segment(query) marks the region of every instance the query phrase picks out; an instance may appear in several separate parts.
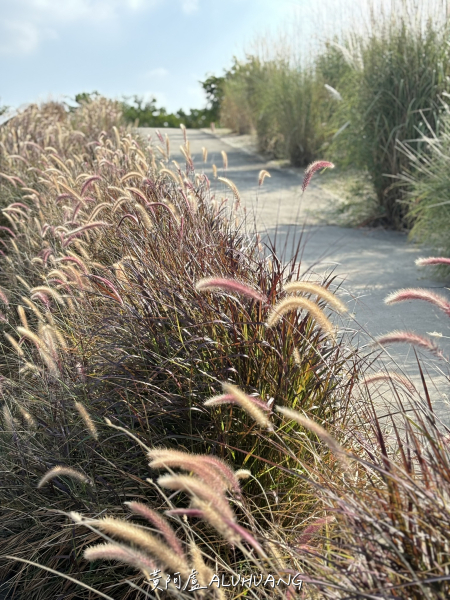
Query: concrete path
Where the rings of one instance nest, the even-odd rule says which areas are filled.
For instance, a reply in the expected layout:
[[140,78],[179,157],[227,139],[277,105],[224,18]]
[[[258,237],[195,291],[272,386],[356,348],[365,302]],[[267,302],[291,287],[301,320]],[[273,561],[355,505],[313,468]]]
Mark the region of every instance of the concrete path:
[[[398,329],[413,331],[424,335],[435,332],[450,336],[450,320],[432,305],[424,302],[406,302],[391,306],[384,305],[383,300],[390,293],[401,288],[422,287],[434,290],[450,298],[450,293],[442,282],[430,279],[430,269],[415,267],[415,258],[429,255],[426,249],[421,249],[407,242],[406,235],[396,232],[379,229],[351,229],[323,224],[322,218],[336,198],[320,187],[320,174],[317,174],[303,196],[301,192],[302,175],[294,170],[273,168],[261,157],[240,146],[240,137],[219,138],[206,131],[188,130],[190,147],[196,169],[207,174],[218,197],[225,196],[230,197],[230,190],[223,184],[212,179],[212,164],[217,165],[219,174],[232,180],[238,188],[247,214],[247,221],[266,237],[275,240],[279,254],[287,260],[291,255],[295,242],[301,234],[304,243],[302,257],[302,271],[317,274],[316,280],[332,270],[341,284],[340,296],[347,301],[353,314],[342,326],[352,330],[363,330],[362,343],[370,343],[372,337]],[[446,407],[448,385],[447,364],[423,352],[420,356],[433,381],[432,395],[442,417],[450,412]],[[399,368],[407,373],[421,389],[415,354],[410,347],[402,344],[387,349]],[[170,137],[172,158],[182,163],[183,158],[179,148],[184,142],[181,129],[164,129]],[[444,354],[450,357],[450,337],[434,338],[444,350]],[[258,174],[263,167],[270,172],[272,178],[266,178],[262,187],[258,189]],[[141,128],[140,132],[145,136],[151,134],[154,141],[158,142],[155,130]],[[228,159],[228,170],[223,169],[222,149],[226,152]],[[204,165],[202,158],[202,146],[208,150],[208,159]]]

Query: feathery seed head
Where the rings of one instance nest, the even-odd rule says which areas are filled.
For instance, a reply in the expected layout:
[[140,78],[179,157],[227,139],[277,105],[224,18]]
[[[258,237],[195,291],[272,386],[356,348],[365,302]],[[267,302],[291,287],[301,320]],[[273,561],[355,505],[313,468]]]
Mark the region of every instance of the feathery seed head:
[[266,177],[271,178],[271,177],[270,173],[266,170],[265,171],[264,169],[259,172],[258,181],[258,186],[261,186],[263,183]]
[[[273,426],[267,415],[267,412],[260,407],[260,401],[246,394],[236,386],[227,382],[222,382],[223,391],[225,395],[231,397],[228,401],[233,404],[237,404],[255,420],[261,427],[266,428],[270,431],[273,431]],[[207,406],[210,405],[214,406],[215,405],[224,403],[225,401],[223,396],[217,396],[203,403]]]
[[185,559],[176,553],[164,543],[162,539],[153,535],[146,530],[138,526],[120,519],[116,519],[109,517],[97,520],[92,520],[88,522],[101,531],[109,535],[119,538],[123,541],[136,546],[152,555],[156,559],[165,567],[174,572],[180,571],[186,575],[188,571],[188,566]]
[[229,187],[232,191],[238,204],[239,202],[240,204],[241,198],[239,192],[235,184],[230,179],[223,177],[218,177],[217,180],[223,183]]
[[268,300],[266,296],[260,292],[241,282],[233,279],[216,277],[208,277],[200,280],[195,284],[195,289],[199,291],[215,291],[215,290],[227,292],[234,292],[264,303],[267,303]]
[[433,304],[445,312],[450,317],[450,302],[445,297],[425,289],[419,288],[410,288],[408,289],[403,289],[392,293],[386,297],[384,302],[389,305],[399,302],[411,300],[423,300]]
[[192,499],[197,498],[215,507],[221,513],[231,519],[235,519],[232,510],[227,500],[223,494],[214,492],[210,486],[205,486],[205,482],[198,478],[185,475],[163,475],[158,480],[158,484],[162,487],[176,491],[182,491],[190,495]]
[[37,487],[41,488],[47,483],[53,479],[57,477],[66,476],[79,481],[83,483],[90,483],[90,480],[87,476],[72,468],[63,466],[56,466],[49,470],[39,481]]
[[337,298],[333,292],[321,285],[303,281],[295,281],[284,285],[283,290],[288,293],[296,293],[296,292],[313,294],[318,296],[328,303],[339,312],[345,312],[348,310],[345,304],[338,298]]
[[289,419],[293,420],[319,437],[340,460],[347,464],[347,459],[346,452],[344,449],[324,428],[314,421],[303,416],[297,411],[288,408],[277,406],[276,410]]
[[330,162],[326,161],[315,161],[309,165],[305,171],[302,186],[302,192],[304,193],[310,182],[314,173],[321,169],[328,168],[334,168],[334,164]]
[[138,502],[132,501],[130,502],[124,502],[133,513],[142,517],[151,523],[161,532],[168,544],[175,553],[184,559],[185,555],[180,542],[171,526],[165,518],[145,504]]
[[437,265],[441,264],[450,265],[450,258],[442,257],[429,257],[427,258],[418,258],[415,262],[416,265],[419,266],[433,265]]
[[413,393],[416,391],[414,386],[412,382],[407,378],[399,373],[388,371],[385,372],[381,371],[364,377],[363,382],[365,385],[382,381],[397,382],[404,386],[409,392]]
[[228,166],[228,160],[227,153],[223,150],[222,149],[221,153],[223,161],[223,166],[224,170],[227,170]]
[[81,402],[75,401],[75,406],[83,421],[86,427],[90,433],[92,437],[96,440],[98,440],[98,432],[96,427],[92,419],[84,405]]
[[102,560],[114,560],[133,567],[141,571],[149,579],[151,574],[156,568],[155,563],[144,554],[121,544],[106,543],[88,547],[84,552],[84,558],[89,561]]
[[408,343],[419,347],[429,351],[440,358],[443,358],[442,350],[433,342],[427,338],[413,332],[396,330],[376,338],[374,343],[378,343],[382,346],[388,345],[394,343]]
[[268,316],[266,324],[268,328],[274,327],[283,317],[287,313],[294,310],[302,309],[307,311],[310,317],[314,318],[317,324],[323,331],[327,333],[333,338],[335,337],[335,332],[333,326],[324,313],[315,303],[302,297],[287,297],[279,302],[272,310]]

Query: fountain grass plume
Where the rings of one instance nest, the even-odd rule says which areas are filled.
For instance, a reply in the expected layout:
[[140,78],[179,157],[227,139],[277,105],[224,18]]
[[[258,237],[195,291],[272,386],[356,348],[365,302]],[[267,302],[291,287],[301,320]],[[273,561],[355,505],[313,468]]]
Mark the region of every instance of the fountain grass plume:
[[123,542],[134,545],[148,553],[165,567],[174,572],[180,571],[185,577],[188,572],[188,565],[184,555],[182,556],[175,552],[160,538],[139,526],[133,524],[120,519],[106,517],[102,519],[85,521],[88,524],[110,536],[118,538]]
[[23,350],[15,338],[14,338],[9,334],[5,332],[4,336],[10,343],[16,351],[19,357],[24,357],[25,355],[24,351]]
[[59,465],[54,467],[47,472],[39,481],[37,487],[39,489],[46,485],[48,482],[57,477],[66,476],[79,481],[83,483],[90,483],[90,479],[84,474],[70,467],[63,466]]
[[194,510],[198,510],[201,514],[201,518],[208,523],[225,539],[233,546],[240,541],[240,537],[229,524],[235,523],[234,518],[230,518],[227,514],[222,511],[214,504],[196,496],[192,498],[191,504]]
[[421,300],[426,301],[435,305],[449,316],[450,316],[450,302],[445,297],[425,289],[419,288],[407,288],[392,293],[385,298],[384,302],[388,305],[403,301],[414,300]]
[[87,429],[91,435],[95,440],[98,440],[98,431],[89,413],[83,404],[79,401],[75,401],[75,407],[80,415]]
[[227,154],[223,149],[221,152],[223,163],[223,167],[225,171],[228,169],[228,158]]
[[184,558],[184,552],[179,539],[176,535],[174,530],[165,518],[147,505],[136,501],[124,502],[133,513],[142,517],[154,525],[163,536],[170,547],[178,556]]
[[227,178],[223,177],[218,177],[217,180],[223,183],[229,187],[232,191],[234,196],[238,203],[241,201],[241,198],[238,190],[234,182]]
[[216,291],[233,292],[264,303],[267,303],[268,299],[264,294],[252,288],[246,284],[234,279],[217,277],[208,277],[200,279],[196,284],[194,288],[198,291]]
[[303,281],[296,281],[285,284],[282,289],[288,293],[296,293],[296,292],[313,294],[318,296],[324,300],[339,312],[343,313],[347,311],[347,307],[333,292],[321,285]]
[[259,188],[263,183],[266,177],[271,178],[271,176],[269,172],[267,170],[263,169],[259,172],[258,179],[258,184]]
[[387,371],[380,371],[364,377],[362,381],[366,385],[383,381],[400,383],[404,387],[410,392],[413,393],[417,390],[409,379],[401,374],[395,372]]
[[155,570],[156,566],[154,561],[141,552],[121,544],[113,543],[106,543],[88,547],[83,554],[85,559],[89,561],[106,560],[113,560],[133,567],[141,571],[148,579],[151,573]]
[[224,394],[229,397],[224,399],[223,395],[210,398],[204,402],[204,406],[214,406],[221,405],[225,403],[237,404],[255,420],[261,427],[266,428],[270,431],[273,431],[273,426],[265,411],[259,406],[260,402],[255,400],[254,398],[246,394],[236,386],[227,382],[222,382]]
[[277,406],[276,410],[289,419],[293,420],[319,437],[337,457],[342,462],[347,466],[348,464],[348,456],[345,450],[332,435],[327,432],[323,427],[314,421],[308,418],[303,416],[297,411],[284,407]]
[[210,505],[222,515],[232,520],[235,518],[232,510],[227,500],[223,494],[214,490],[210,486],[206,486],[204,481],[195,476],[181,475],[174,475],[166,474],[157,479],[157,484],[161,487],[175,491],[184,492],[188,494],[192,499],[196,498]]
[[429,257],[427,258],[420,258],[416,259],[415,263],[417,266],[438,265],[450,265],[450,258],[442,257]]
[[413,332],[396,330],[375,338],[374,343],[383,346],[398,343],[407,343],[424,349],[429,351],[438,357],[443,358],[442,350],[431,340]]
[[326,168],[334,168],[334,164],[328,161],[322,161],[318,160],[320,161],[315,161],[308,166],[305,171],[303,180],[302,185],[302,193],[304,193],[310,182],[313,176],[318,170]]
[[278,324],[286,313],[299,309],[308,311],[309,316],[313,318],[321,329],[333,338],[335,337],[335,331],[331,323],[326,316],[323,311],[319,308],[317,304],[303,297],[288,297],[278,302],[267,317],[266,326],[271,328]]
[[51,297],[55,300],[58,304],[65,305],[64,299],[54,288],[47,286],[36,286],[30,290],[32,300],[33,296],[37,296],[37,294],[42,293]]
[[232,469],[223,461],[217,457],[208,455],[190,453],[172,449],[156,448],[149,450],[147,454],[151,459],[149,466],[154,469],[167,468],[179,468],[184,471],[191,472],[207,483],[212,483],[222,491],[229,489],[240,494],[240,488],[239,483]]
[[205,482],[205,484],[212,485],[222,492],[226,491],[228,484],[220,474],[202,461],[200,456],[190,455],[187,454],[182,456],[174,451],[173,455],[169,450],[164,454],[156,458],[153,458],[149,464],[150,468],[155,469],[168,469],[177,468],[183,471],[194,474]]

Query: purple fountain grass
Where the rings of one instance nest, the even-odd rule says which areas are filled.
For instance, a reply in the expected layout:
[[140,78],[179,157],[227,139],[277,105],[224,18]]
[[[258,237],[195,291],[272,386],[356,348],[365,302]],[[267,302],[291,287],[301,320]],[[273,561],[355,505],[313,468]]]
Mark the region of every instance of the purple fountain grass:
[[203,454],[194,454],[177,450],[156,448],[148,450],[148,455],[152,461],[149,465],[153,468],[167,468],[176,467],[194,473],[207,482],[213,481],[220,489],[224,491],[229,489],[238,494],[241,493],[239,482],[234,472],[224,461],[217,457]]
[[[209,398],[205,403],[205,405],[210,406],[217,406],[225,404],[234,404],[239,405],[239,401],[236,399],[235,395],[228,393],[230,394],[222,394]],[[254,396],[247,396],[252,402],[254,404],[263,410],[269,413],[272,413],[272,408],[266,403]]]
[[232,519],[234,518],[233,513],[227,499],[219,490],[213,490],[210,486],[205,486],[205,482],[201,479],[195,476],[183,475],[175,475],[167,474],[158,478],[157,482],[160,487],[176,491],[182,491],[188,494],[192,497],[196,496],[201,499],[209,503],[228,516]]
[[66,476],[79,481],[83,483],[90,483],[90,479],[84,474],[70,467],[63,466],[59,465],[61,466],[56,466],[49,470],[39,481],[37,487],[41,488],[47,483],[53,479],[57,477]]
[[[95,284],[96,280],[111,290],[111,293],[107,292],[107,296],[115,299],[123,307],[124,303],[119,293],[115,287],[108,279],[92,274],[88,277],[93,280]],[[96,284],[100,287],[104,287],[98,284]],[[106,291],[104,288],[103,291]]]
[[315,161],[309,165],[305,171],[302,186],[302,193],[304,193],[310,182],[313,176],[318,170],[326,168],[334,168],[335,165],[333,163],[326,161]]
[[337,442],[333,436],[320,425],[314,421],[302,415],[297,411],[284,407],[277,406],[276,410],[286,417],[296,422],[319,437],[345,466],[348,466],[348,460],[347,453],[343,447]]
[[329,303],[333,308],[342,313],[348,310],[345,304],[338,298],[337,298],[333,292],[321,285],[304,281],[295,281],[284,285],[283,290],[288,293],[294,293],[296,292],[313,294],[318,296]]
[[[273,426],[266,413],[266,409],[262,410],[260,407],[261,402],[253,397],[246,394],[236,386],[226,382],[222,382],[223,391],[225,392],[225,395],[215,396],[204,402],[204,406],[214,406],[226,403],[237,404],[253,418],[261,427],[266,428],[270,431],[273,431]],[[224,400],[224,396],[230,398]]]
[[416,390],[414,386],[410,380],[406,377],[398,373],[389,371],[385,372],[381,371],[364,377],[362,381],[365,385],[382,381],[397,382],[404,386],[409,392],[414,393]]
[[123,503],[135,514],[144,518],[155,526],[164,537],[166,541],[173,551],[179,556],[183,558],[185,555],[179,539],[176,535],[174,530],[165,518],[156,511],[145,504],[133,501]]
[[211,485],[223,492],[231,487],[238,488],[239,486],[238,481],[234,478],[232,485],[223,476],[219,471],[215,469],[209,464],[205,463],[200,455],[189,454],[175,451],[168,450],[164,452],[158,451],[154,454],[150,450],[149,455],[153,458],[149,464],[152,469],[173,468],[178,468],[189,473],[191,472],[204,481],[206,484]]
[[450,316],[450,302],[443,296],[422,288],[407,288],[409,289],[404,289],[394,292],[385,298],[384,303],[390,305],[399,302],[411,300],[421,300],[429,302],[435,305],[449,316]]
[[442,350],[433,342],[429,339],[414,332],[396,330],[375,338],[375,343],[379,344],[383,346],[395,343],[408,343],[419,347],[429,351],[440,358],[443,358]]
[[266,177],[271,178],[271,176],[269,172],[266,170],[264,169],[259,172],[258,180],[258,184],[259,188],[263,183]]
[[427,258],[418,258],[415,262],[416,265],[419,266],[433,265],[437,265],[441,264],[450,265],[450,258],[440,257],[429,257]]
[[101,519],[87,521],[86,523],[98,530],[105,533],[109,536],[113,536],[118,538],[123,542],[134,545],[148,553],[159,562],[173,572],[181,571],[185,576],[188,572],[188,565],[185,557],[174,552],[170,547],[166,545],[162,539],[152,534],[147,530],[126,521],[109,517]]
[[314,318],[316,322],[323,331],[327,333],[333,338],[335,337],[335,332],[333,326],[324,313],[318,306],[317,304],[303,297],[294,297],[290,296],[280,301],[272,310],[267,317],[266,327],[271,328],[278,324],[285,314],[294,310],[302,309],[307,311],[310,316]]
[[84,558],[89,561],[106,560],[113,560],[133,567],[141,571],[146,577],[150,577],[150,574],[156,570],[156,564],[151,559],[141,552],[121,544],[113,543],[106,543],[88,547],[84,552]]
[[241,199],[239,192],[236,185],[235,186],[234,182],[227,178],[223,177],[218,177],[217,180],[223,183],[229,187],[232,191],[235,198],[238,203],[240,203]]
[[230,523],[234,523],[234,516],[230,518],[230,516],[217,508],[217,506],[199,498],[198,496],[194,496],[191,503],[193,508],[200,510],[202,514],[202,519],[211,525],[223,538],[227,540],[229,544],[233,546],[240,541],[240,536],[230,525]]
[[95,440],[98,440],[98,432],[96,427],[89,413],[83,404],[79,401],[75,401],[75,407],[80,415],[87,429],[91,435]]
[[208,278],[203,278],[196,283],[195,288],[198,291],[216,291],[233,292],[264,303],[268,302],[268,297],[244,283],[237,280],[227,278],[215,277],[206,277]]
[[101,181],[102,178],[100,176],[96,175],[89,177],[83,184],[83,185],[81,189],[81,195],[83,196],[86,190],[93,182],[97,181]]

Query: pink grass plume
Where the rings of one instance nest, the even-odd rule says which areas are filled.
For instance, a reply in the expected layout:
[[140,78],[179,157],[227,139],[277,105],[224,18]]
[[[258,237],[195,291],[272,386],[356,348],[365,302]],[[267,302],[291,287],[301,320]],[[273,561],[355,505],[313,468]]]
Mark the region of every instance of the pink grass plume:
[[305,171],[304,177],[302,185],[302,194],[306,190],[313,176],[318,170],[326,168],[334,168],[335,165],[333,163],[326,161],[315,161],[309,165]]
[[407,288],[409,289],[404,289],[394,292],[385,298],[385,304],[393,304],[399,302],[411,300],[421,300],[429,302],[435,305],[449,316],[450,316],[450,302],[443,296],[422,288]]
[[426,258],[418,258],[414,263],[418,266],[437,265],[441,264],[450,265],[450,258],[440,257],[430,257]]
[[233,292],[264,303],[267,303],[268,299],[264,294],[237,280],[227,278],[213,277],[208,277],[200,280],[196,283],[195,288],[198,291],[216,291]]
[[433,342],[429,339],[413,332],[401,331],[396,330],[379,337],[375,339],[375,342],[383,346],[389,345],[395,343],[408,343],[429,351],[440,358],[443,358],[442,350]]

